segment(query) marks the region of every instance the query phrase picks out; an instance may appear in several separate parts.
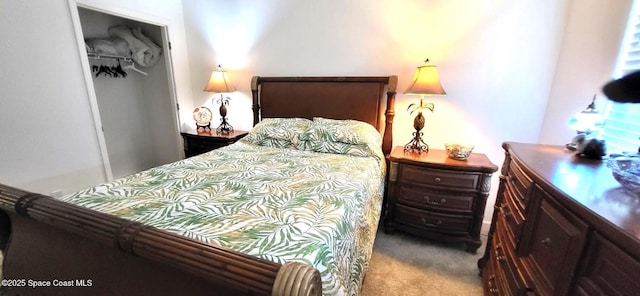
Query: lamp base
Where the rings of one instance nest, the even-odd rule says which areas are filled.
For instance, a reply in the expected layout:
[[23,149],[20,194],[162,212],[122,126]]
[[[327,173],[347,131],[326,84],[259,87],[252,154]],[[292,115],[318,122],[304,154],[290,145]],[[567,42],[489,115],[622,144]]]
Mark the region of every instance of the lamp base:
[[423,132],[417,131],[413,133],[414,138],[408,143],[404,146],[404,151],[407,152],[412,152],[417,153],[428,152],[429,148],[428,144],[425,143],[422,139]]
[[220,134],[227,135],[233,132],[234,129],[233,128],[227,121],[226,117],[222,117],[222,122],[218,127],[216,130],[216,134]]

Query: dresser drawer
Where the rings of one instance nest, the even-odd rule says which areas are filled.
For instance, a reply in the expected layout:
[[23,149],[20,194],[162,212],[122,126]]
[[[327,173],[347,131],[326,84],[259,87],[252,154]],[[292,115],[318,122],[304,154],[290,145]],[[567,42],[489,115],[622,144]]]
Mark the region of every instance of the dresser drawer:
[[496,225],[496,230],[494,236],[494,247],[492,251],[496,259],[495,265],[497,270],[502,270],[502,276],[509,291],[515,295],[534,295],[533,290],[528,284],[530,276],[527,274],[519,267],[520,263],[519,259],[515,254],[514,247],[509,239],[509,236],[504,225],[500,219]]
[[456,171],[427,168],[409,165],[401,165],[400,167],[399,178],[406,182],[446,188],[454,188],[462,190],[476,190],[482,175],[481,173],[473,172]]
[[515,197],[511,191],[511,188],[507,187],[504,193],[504,200],[501,206],[500,210],[501,210],[500,214],[502,218],[503,218],[508,229],[509,234],[514,238],[514,243],[518,243],[522,229],[521,228],[525,220],[524,212],[518,204],[517,197]]
[[501,231],[504,232],[504,237],[506,237],[503,241],[504,243],[508,243],[509,247],[515,250],[517,242],[517,241],[514,236],[511,228],[508,222],[507,221],[507,215],[505,214],[505,210],[509,210],[504,206],[496,210],[498,211],[497,221],[496,224],[496,228],[500,227]]
[[542,189],[536,185],[532,191],[532,198],[540,204],[533,204],[536,210],[531,212],[531,216],[526,219],[532,219],[531,229],[526,231],[527,235],[522,237],[522,250],[518,250],[518,254],[528,254],[525,258],[532,270],[532,278],[536,287],[545,295],[565,295],[575,273],[578,261],[585,244],[588,227],[585,223],[568,213]]
[[397,223],[411,226],[427,230],[446,232],[450,234],[458,233],[463,234],[469,233],[472,222],[472,218],[453,215],[449,215],[423,210],[416,209],[398,204],[397,203],[395,210],[395,215]]
[[526,194],[532,184],[532,180],[528,177],[520,167],[516,161],[511,161],[509,165],[508,175],[507,180],[507,186],[509,186],[514,196],[521,204],[523,209],[526,202],[525,200]]
[[592,240],[588,248],[588,258],[591,259],[583,264],[578,275],[577,285],[575,294],[594,295],[637,295],[640,290],[640,284],[637,279],[640,279],[640,262],[610,242],[598,233],[594,233]]
[[514,285],[515,281],[514,280],[510,269],[506,267],[506,257],[502,253],[502,246],[497,243],[494,249],[494,253],[491,254],[490,259],[495,266],[495,272],[499,288],[501,292],[500,295],[518,295],[518,289]]
[[444,192],[432,189],[428,187],[405,183],[400,183],[399,186],[398,202],[419,208],[436,210],[440,211],[445,210],[471,214],[473,208],[476,194],[464,192],[460,193],[448,192]]
[[493,266],[493,261],[488,259],[487,266],[482,271],[482,275],[483,281],[486,285],[483,285],[484,295],[487,296],[492,296],[507,295],[503,291],[499,290],[498,285],[497,287],[498,280],[496,277],[495,269]]

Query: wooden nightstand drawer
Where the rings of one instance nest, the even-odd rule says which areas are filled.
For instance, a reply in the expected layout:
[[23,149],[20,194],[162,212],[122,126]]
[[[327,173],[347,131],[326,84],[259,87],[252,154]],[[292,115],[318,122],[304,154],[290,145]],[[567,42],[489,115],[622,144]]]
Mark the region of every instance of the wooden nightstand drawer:
[[490,187],[491,175],[498,169],[484,154],[474,153],[465,161],[450,159],[445,151],[433,149],[425,153],[417,153],[405,152],[403,147],[396,147],[389,157],[389,180],[385,206],[384,231],[389,234],[398,229],[426,238],[445,241],[466,243],[468,252],[475,253],[482,243],[480,235],[486,202]]
[[459,234],[469,233],[472,219],[454,215],[449,215],[416,209],[398,204],[396,206],[396,211],[395,215],[398,223],[400,223],[424,229],[439,231],[450,233],[461,233]]
[[425,209],[430,209],[449,210],[467,213],[471,213],[475,199],[475,195],[471,193],[459,193],[441,192],[421,186],[409,184],[400,183],[400,193],[398,197],[398,201],[405,204]]
[[219,134],[208,132],[185,132],[181,133],[184,140],[185,156],[189,157],[203,153],[232,144],[239,140],[249,133],[245,131],[234,131],[228,134]]
[[230,143],[226,142],[221,142],[204,140],[194,139],[190,139],[187,143],[187,150],[188,150],[193,153],[198,154],[199,154],[228,145]]
[[422,167],[409,165],[403,165],[400,173],[399,178],[405,182],[410,182],[427,185],[440,187],[462,189],[476,190],[478,187],[478,183],[482,175],[481,173],[465,172],[459,172],[447,170],[433,169],[426,169]]

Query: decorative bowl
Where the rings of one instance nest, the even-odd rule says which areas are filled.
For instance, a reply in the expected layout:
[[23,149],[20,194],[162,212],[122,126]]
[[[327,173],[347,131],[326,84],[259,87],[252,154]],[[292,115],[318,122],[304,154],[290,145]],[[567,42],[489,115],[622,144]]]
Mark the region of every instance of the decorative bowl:
[[624,154],[612,154],[607,161],[607,165],[612,171],[613,177],[625,188],[633,193],[640,194],[640,154],[635,153]]
[[445,146],[447,153],[448,157],[458,160],[466,160],[471,154],[474,147],[474,145],[467,145],[469,144],[464,145],[453,143],[446,143]]

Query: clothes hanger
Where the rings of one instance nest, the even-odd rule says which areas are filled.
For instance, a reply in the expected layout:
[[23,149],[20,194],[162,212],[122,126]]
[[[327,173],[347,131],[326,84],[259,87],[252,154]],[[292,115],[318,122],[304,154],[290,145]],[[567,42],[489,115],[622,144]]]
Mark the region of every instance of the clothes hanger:
[[121,66],[121,64],[120,60],[118,60],[118,64],[114,69],[115,73],[119,74],[121,77],[126,78],[127,74],[128,75],[123,69]]
[[97,77],[101,74],[105,74],[105,76],[113,77],[112,76],[112,74],[109,68],[103,64],[99,67],[99,71],[95,74],[95,77]]
[[146,76],[148,75],[147,73],[135,67],[135,64],[132,60],[129,65],[124,66],[123,69],[129,69],[139,73]]

